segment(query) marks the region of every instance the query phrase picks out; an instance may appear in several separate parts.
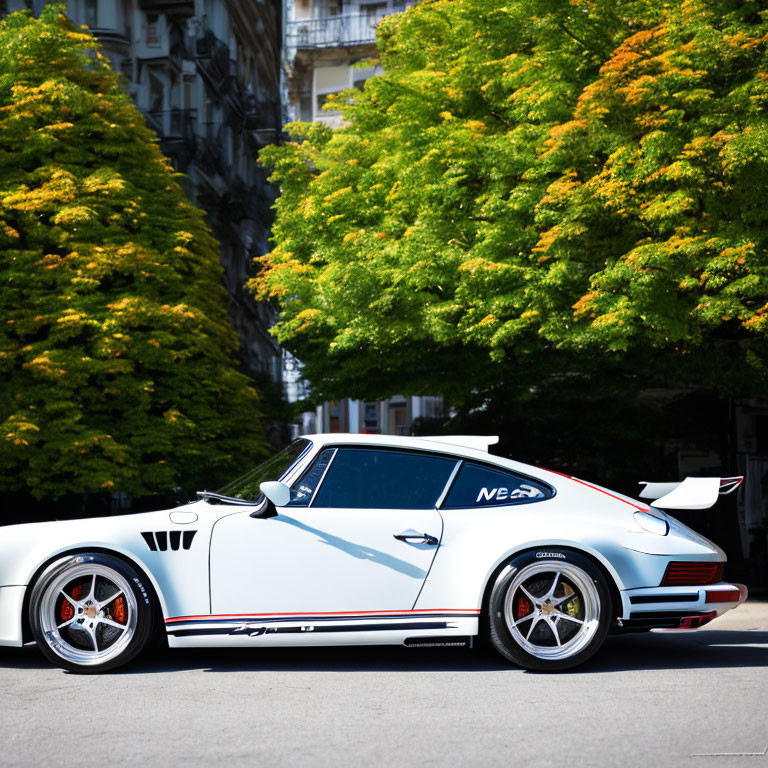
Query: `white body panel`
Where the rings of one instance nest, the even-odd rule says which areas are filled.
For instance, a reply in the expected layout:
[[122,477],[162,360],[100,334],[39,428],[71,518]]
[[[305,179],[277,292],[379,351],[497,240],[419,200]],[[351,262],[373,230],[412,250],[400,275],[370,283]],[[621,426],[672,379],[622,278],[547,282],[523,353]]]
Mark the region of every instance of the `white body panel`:
[[0,645],[21,646],[22,642],[21,624],[19,620],[25,591],[25,586],[7,586],[0,588]]
[[[251,517],[260,507],[198,502],[172,510],[108,518],[0,527],[0,646],[21,644],[24,594],[41,568],[62,553],[108,550],[130,561],[147,576],[157,595],[173,646],[207,646],[400,643],[410,638],[455,638],[476,634],[486,588],[498,569],[518,552],[565,547],[580,551],[599,563],[614,585],[621,604],[614,607],[617,618],[627,619],[639,612],[631,597],[684,595],[684,602],[643,603],[642,611],[726,611],[739,601],[707,603],[706,593],[714,587],[659,587],[670,561],[725,561],[723,550],[663,513],[639,502],[577,479],[487,454],[492,438],[438,438],[415,438],[339,434],[307,437],[312,444],[280,481],[291,487],[327,445],[379,446],[413,450],[484,463],[521,474],[554,488],[554,497],[535,502],[471,508],[417,510],[282,508],[276,517]],[[669,534],[660,536],[642,529],[633,516],[639,510],[662,516],[669,522]],[[440,545],[397,540],[393,536],[408,529],[434,536]]]
[[442,522],[437,510],[383,510],[304,508],[279,509],[279,516],[254,519],[244,512],[221,519],[214,528],[211,547],[211,596],[213,614],[408,610],[413,608],[436,553],[437,546],[395,540],[394,535],[410,528],[431,534],[439,541],[442,531]]

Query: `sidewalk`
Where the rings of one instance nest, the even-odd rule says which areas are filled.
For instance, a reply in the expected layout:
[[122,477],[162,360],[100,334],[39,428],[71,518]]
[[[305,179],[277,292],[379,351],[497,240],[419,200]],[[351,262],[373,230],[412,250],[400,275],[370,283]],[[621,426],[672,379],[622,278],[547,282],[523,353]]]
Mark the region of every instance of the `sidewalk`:
[[704,628],[715,630],[759,630],[768,631],[768,601],[764,598],[748,598],[746,602],[735,609],[729,611],[723,616],[716,619]]

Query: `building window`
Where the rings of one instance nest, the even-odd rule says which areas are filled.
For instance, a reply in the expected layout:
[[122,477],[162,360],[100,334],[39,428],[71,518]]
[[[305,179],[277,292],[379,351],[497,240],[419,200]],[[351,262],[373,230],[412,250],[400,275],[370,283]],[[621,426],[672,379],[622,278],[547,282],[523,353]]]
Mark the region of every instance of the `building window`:
[[365,82],[371,77],[381,74],[384,70],[379,66],[364,67],[354,66],[352,68],[353,87],[362,90]]
[[333,401],[328,403],[329,425],[328,432],[335,433],[341,432],[341,405],[339,401]]
[[216,138],[217,130],[218,118],[216,105],[210,98],[206,98],[204,114],[204,121],[206,137],[208,140],[212,141]]
[[372,26],[375,26],[378,22],[386,14],[387,4],[385,3],[360,4],[360,11],[365,18],[367,23]]
[[84,7],[85,24],[90,28],[98,28],[98,0],[85,0]]
[[[333,92],[318,94],[316,98],[317,110],[319,112],[323,111],[323,108],[329,98],[335,95],[338,91]],[[337,110],[327,110],[326,113],[332,113],[337,112]]]
[[435,419],[443,417],[443,401],[441,397],[422,397],[422,416],[426,418]]
[[123,0],[122,9],[122,20],[124,28],[124,32],[125,36],[128,40],[132,40],[132,22],[133,20],[132,15],[131,0]]
[[318,15],[321,17],[338,16],[342,14],[342,0],[319,0],[319,11]]
[[407,405],[404,403],[390,403],[388,410],[389,416],[389,432],[393,435],[407,435]]
[[164,107],[164,82],[155,74],[151,72],[149,74],[149,111],[153,113],[158,113],[163,111]]
[[193,105],[193,96],[194,78],[190,76],[184,76],[183,93],[183,108],[187,109],[191,109]]
[[369,433],[377,433],[380,431],[379,422],[379,406],[377,402],[365,402],[363,405],[363,418],[364,432]]
[[159,25],[159,18],[157,14],[147,14],[146,19],[146,44],[149,46],[160,46]]

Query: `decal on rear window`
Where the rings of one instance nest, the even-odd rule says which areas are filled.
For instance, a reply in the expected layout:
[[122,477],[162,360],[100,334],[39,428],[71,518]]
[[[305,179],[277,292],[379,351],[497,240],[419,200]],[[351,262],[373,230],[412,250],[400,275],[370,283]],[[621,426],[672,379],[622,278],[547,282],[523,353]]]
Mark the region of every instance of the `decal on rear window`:
[[545,494],[539,489],[527,484],[522,484],[516,488],[500,487],[488,488],[484,487],[480,489],[475,504],[490,502],[495,499],[497,502],[506,501],[511,499],[532,498],[542,498]]
[[503,469],[468,461],[463,464],[449,493],[442,507],[448,508],[458,508],[509,505],[544,500],[554,495],[552,489],[545,484]]

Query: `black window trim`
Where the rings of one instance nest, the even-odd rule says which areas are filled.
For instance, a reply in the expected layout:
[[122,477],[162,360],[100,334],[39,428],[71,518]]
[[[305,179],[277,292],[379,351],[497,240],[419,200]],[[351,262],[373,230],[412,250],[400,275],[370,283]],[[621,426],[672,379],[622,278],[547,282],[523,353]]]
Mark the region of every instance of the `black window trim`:
[[[438,509],[458,510],[483,509],[523,505],[535,503],[539,503],[550,500],[555,497],[557,492],[556,488],[547,482],[521,472],[497,465],[474,459],[463,459],[461,464],[468,463],[473,463],[485,468],[501,472],[505,472],[523,480],[528,480],[547,489],[551,493],[543,498],[513,499],[509,499],[499,503],[490,504],[446,507],[442,504]],[[443,502],[447,499],[458,476],[458,471],[452,479],[451,487],[441,501]]]
[[[311,508],[321,488],[326,476],[338,453],[339,449],[338,447],[333,447],[333,453],[327,465],[322,474],[318,483],[313,492],[307,508]],[[318,453],[314,460],[316,461],[324,451],[332,446],[324,446]],[[302,474],[301,478],[299,480],[303,478],[305,474],[311,470],[315,462],[313,461],[307,468],[306,472]]]
[[[372,450],[381,450],[422,455],[454,460],[456,464],[434,506],[434,510],[449,509],[482,509],[538,503],[552,499],[556,496],[557,489],[547,482],[538,478],[495,464],[444,452],[396,446],[384,446],[362,443],[327,443],[320,448],[315,459],[326,449],[333,448],[334,453],[319,482],[307,507],[312,507],[325,479],[326,475],[340,448],[360,448]],[[493,470],[510,473],[522,479],[531,481],[544,487],[549,490],[550,494],[541,499],[510,500],[505,503],[489,504],[480,506],[452,507],[444,507],[444,503],[454,485],[462,466],[468,461]],[[309,471],[314,463],[314,459],[305,470]],[[333,507],[315,507],[319,509],[327,509]],[[297,480],[303,477],[304,472]]]

